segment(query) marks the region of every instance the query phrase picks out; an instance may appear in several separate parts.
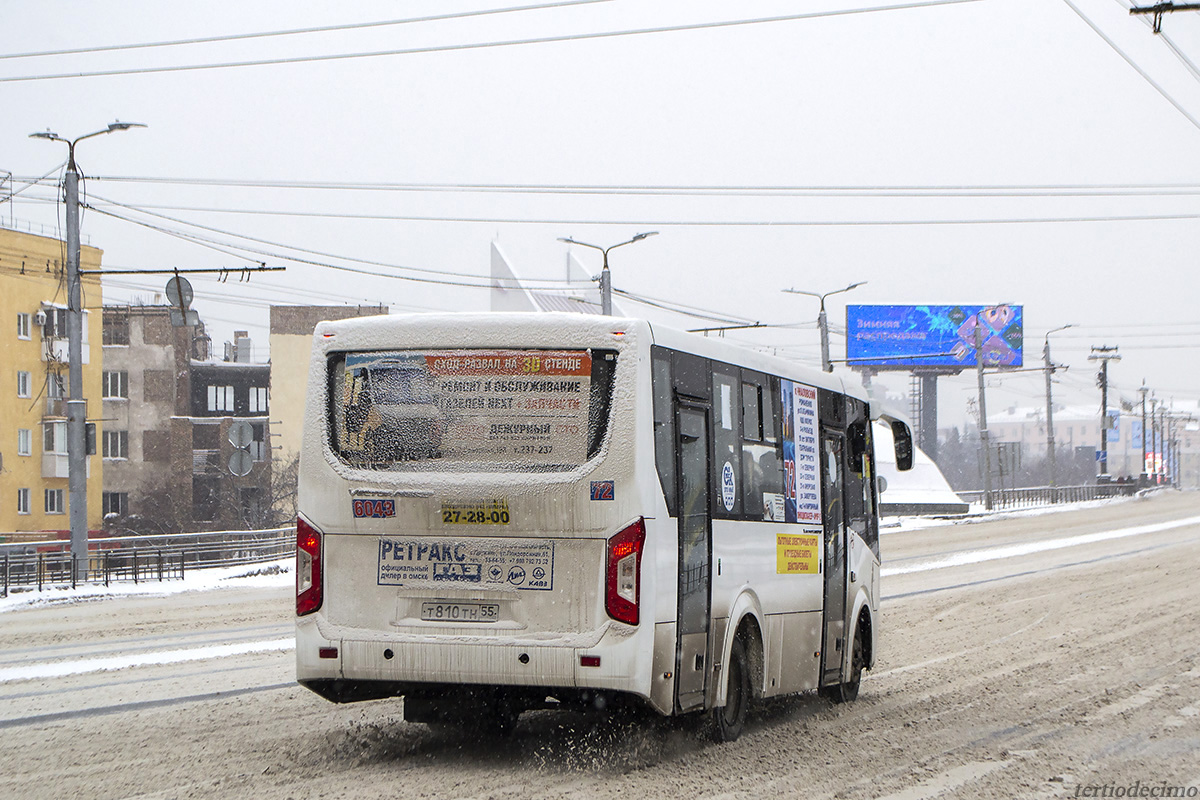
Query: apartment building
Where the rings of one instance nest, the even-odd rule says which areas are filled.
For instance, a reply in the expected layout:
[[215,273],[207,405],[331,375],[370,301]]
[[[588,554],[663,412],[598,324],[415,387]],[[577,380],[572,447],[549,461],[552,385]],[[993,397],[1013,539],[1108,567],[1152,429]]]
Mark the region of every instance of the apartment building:
[[[51,538],[70,535],[66,399],[69,393],[65,243],[54,236],[8,228],[0,222],[0,375],[0,497],[0,537]],[[93,424],[97,439],[103,435],[101,404],[100,313],[91,313],[102,305],[101,286],[96,275],[84,275],[82,285],[84,313],[82,361],[83,395],[87,402],[86,419]],[[88,528],[101,528],[103,467],[99,457],[87,456]],[[102,251],[83,245],[80,258],[82,270],[99,270]]]
[[[252,342],[243,334],[226,347],[223,360],[214,360],[203,323],[188,327],[172,327],[169,306],[108,306],[104,308],[104,415],[108,423],[102,445],[105,474],[103,502],[109,532],[135,531],[142,533],[260,528],[275,522],[271,515],[271,458],[269,410],[269,365],[250,361]],[[252,431],[247,446],[239,447],[230,442],[231,431],[242,421]],[[239,464],[234,457],[238,449],[247,453]]]

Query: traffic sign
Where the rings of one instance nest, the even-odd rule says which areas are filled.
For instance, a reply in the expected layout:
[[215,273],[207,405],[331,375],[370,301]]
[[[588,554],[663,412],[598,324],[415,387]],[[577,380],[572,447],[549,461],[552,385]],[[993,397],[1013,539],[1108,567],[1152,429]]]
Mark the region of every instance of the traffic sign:
[[229,461],[229,469],[232,474],[239,477],[245,476],[251,471],[253,464],[253,460],[249,452],[244,449],[237,449],[232,452]]
[[175,327],[195,327],[199,322],[199,315],[197,311],[187,308],[186,313],[182,312],[177,308],[171,307],[169,311],[171,325]]
[[254,440],[253,433],[253,429],[250,423],[244,420],[236,420],[231,425],[228,431],[228,440],[230,444],[237,448],[247,448]]
[[166,285],[166,293],[169,303],[176,308],[186,309],[192,301],[194,296],[193,290],[189,281],[185,278],[177,276],[170,278]]

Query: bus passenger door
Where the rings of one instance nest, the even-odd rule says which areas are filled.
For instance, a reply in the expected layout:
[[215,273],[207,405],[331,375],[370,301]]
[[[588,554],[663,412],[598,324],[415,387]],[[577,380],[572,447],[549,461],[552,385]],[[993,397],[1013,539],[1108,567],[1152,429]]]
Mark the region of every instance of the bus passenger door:
[[824,607],[821,685],[840,684],[845,631],[846,599],[846,528],[844,518],[844,476],[845,438],[842,434],[826,431],[822,438],[822,513],[824,528]]
[[678,407],[678,571],[678,636],[676,674],[676,708],[682,712],[702,706],[706,695],[707,656],[710,613],[710,572],[711,546],[708,413],[706,408],[682,405]]

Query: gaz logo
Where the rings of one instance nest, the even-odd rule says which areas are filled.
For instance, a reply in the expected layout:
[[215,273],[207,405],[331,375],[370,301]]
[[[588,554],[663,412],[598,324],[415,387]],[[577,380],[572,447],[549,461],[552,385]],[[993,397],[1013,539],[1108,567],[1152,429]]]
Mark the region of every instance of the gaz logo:
[[391,499],[354,499],[353,504],[353,517],[358,518],[386,518],[395,516],[395,501]]
[[592,481],[590,484],[590,499],[593,501],[610,501],[614,500],[615,490],[613,480],[605,480],[603,481]]
[[477,583],[481,581],[482,571],[482,565],[478,563],[436,563],[432,564],[432,579],[436,581],[456,581]]

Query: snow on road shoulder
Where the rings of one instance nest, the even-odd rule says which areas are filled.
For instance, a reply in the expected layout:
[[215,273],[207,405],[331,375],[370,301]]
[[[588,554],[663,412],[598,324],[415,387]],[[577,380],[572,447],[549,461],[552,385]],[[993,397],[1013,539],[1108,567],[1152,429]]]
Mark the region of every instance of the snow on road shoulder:
[[881,519],[880,529],[881,535],[918,530],[942,526],[972,524],[983,522],[1039,516],[1103,507],[1109,505],[1141,500],[1154,492],[1136,495],[1120,496],[1095,500],[999,511],[985,511],[981,503],[972,504],[968,514],[956,516],[932,516],[928,517],[914,516],[901,516],[885,517]]
[[194,570],[185,574],[183,580],[145,580],[135,584],[130,581],[113,582],[107,588],[101,584],[83,584],[74,588],[49,587],[39,592],[35,587],[11,586],[9,597],[0,599],[0,613],[20,608],[97,600],[116,597],[161,597],[188,592],[221,590],[227,588],[282,588],[294,585],[294,559],[286,558],[275,561],[256,564]]
[[7,668],[0,668],[0,683],[24,680],[33,680],[124,669],[132,667],[181,663],[222,658],[245,654],[292,650],[296,644],[293,636],[284,638],[204,647],[178,649],[115,656],[29,664]]

